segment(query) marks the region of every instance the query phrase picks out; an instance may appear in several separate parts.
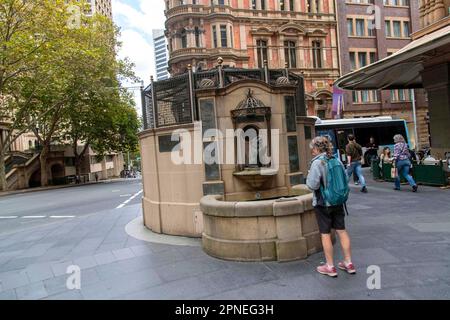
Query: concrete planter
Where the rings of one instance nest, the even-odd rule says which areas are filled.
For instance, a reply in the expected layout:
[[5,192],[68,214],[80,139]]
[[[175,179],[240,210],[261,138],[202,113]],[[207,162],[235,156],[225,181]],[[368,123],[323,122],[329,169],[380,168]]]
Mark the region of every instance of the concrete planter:
[[200,202],[200,206],[203,213],[204,225],[202,240],[204,251],[209,255],[226,260],[245,261],[289,261],[303,259],[314,253],[321,251],[322,247],[314,211],[312,205],[312,194],[303,186],[297,186],[292,189],[300,195],[292,198],[283,198],[272,200],[250,201],[224,201],[223,196],[215,195],[203,197]]

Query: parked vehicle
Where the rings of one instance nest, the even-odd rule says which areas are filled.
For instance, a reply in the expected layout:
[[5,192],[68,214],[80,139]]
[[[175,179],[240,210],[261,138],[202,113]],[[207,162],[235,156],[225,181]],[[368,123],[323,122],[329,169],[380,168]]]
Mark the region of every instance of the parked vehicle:
[[370,138],[373,138],[378,148],[378,155],[384,147],[389,147],[392,151],[394,146],[393,141],[393,136],[397,134],[403,135],[410,146],[410,138],[406,121],[401,119],[394,119],[391,117],[376,117],[372,118],[360,118],[350,119],[328,120],[322,120],[317,117],[316,128],[316,135],[321,136],[329,136],[333,143],[336,153],[344,164],[348,161],[345,152],[345,147],[348,142],[347,138],[350,133],[356,137],[356,141],[363,147],[363,164],[370,167],[370,160],[375,157],[374,150],[365,147],[370,143]]

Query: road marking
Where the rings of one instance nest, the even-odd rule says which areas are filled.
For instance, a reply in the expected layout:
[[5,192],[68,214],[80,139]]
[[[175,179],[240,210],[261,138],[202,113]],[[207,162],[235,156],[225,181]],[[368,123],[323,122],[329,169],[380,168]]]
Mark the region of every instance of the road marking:
[[116,193],[122,191],[120,190],[112,190],[113,193]]
[[15,216],[0,216],[0,220],[4,220],[21,219],[42,219],[46,218],[57,219],[72,219],[77,217],[75,216],[68,216],[70,215],[64,216],[59,216],[55,215],[53,216],[48,216],[50,217],[44,216],[21,216],[23,217]]
[[121,204],[117,207],[116,208],[116,209],[120,209],[122,208],[138,196],[144,191],[142,190],[141,190],[135,194]]
[[46,216],[23,216],[20,218],[25,219],[42,219],[48,217]]
[[120,197],[129,197],[133,195],[131,194],[123,194],[125,195],[120,195]]
[[67,219],[71,218],[75,218],[77,216],[50,216],[50,218],[57,219],[64,219],[68,218]]

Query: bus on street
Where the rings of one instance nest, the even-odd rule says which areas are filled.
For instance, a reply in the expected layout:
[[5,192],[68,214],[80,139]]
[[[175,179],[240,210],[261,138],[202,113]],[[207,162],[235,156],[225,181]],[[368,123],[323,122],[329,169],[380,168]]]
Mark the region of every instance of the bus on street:
[[[401,119],[394,119],[391,117],[375,117],[371,118],[356,118],[352,119],[322,120],[317,117],[316,128],[316,136],[330,136],[335,149],[336,153],[343,163],[347,162],[345,148],[348,143],[347,138],[350,133],[356,137],[356,141],[363,147],[363,165],[369,166],[371,157],[380,154],[384,147],[390,147],[393,152],[394,145],[393,138],[395,134],[400,134],[404,136],[409,146],[411,144],[406,121]],[[378,147],[376,154],[374,150],[369,151],[368,147],[371,138],[373,138],[375,143]]]

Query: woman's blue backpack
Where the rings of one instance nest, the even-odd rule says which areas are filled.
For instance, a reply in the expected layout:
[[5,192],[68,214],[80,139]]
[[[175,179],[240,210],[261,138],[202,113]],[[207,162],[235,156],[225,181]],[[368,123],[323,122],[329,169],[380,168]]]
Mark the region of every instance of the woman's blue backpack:
[[319,158],[326,163],[327,169],[327,184],[326,186],[322,184],[320,189],[325,203],[327,207],[334,206],[345,205],[348,199],[350,191],[348,184],[348,177],[341,163],[337,158],[333,157],[329,158],[325,157]]

